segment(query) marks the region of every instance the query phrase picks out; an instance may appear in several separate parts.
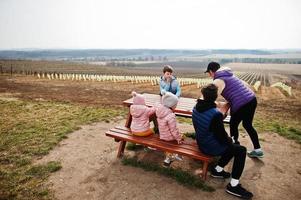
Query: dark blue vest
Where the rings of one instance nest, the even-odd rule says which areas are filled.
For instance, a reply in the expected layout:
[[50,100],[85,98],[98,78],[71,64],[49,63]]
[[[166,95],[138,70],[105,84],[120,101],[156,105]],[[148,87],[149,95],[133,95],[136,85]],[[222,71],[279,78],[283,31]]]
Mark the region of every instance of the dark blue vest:
[[193,110],[192,116],[192,120],[193,124],[196,134],[196,138],[199,149],[204,153],[210,155],[216,156],[220,155],[224,153],[228,145],[224,144],[220,144],[218,140],[215,137],[213,133],[209,131],[209,128],[212,120],[219,112],[216,108],[212,108],[203,112],[198,112],[195,107]]

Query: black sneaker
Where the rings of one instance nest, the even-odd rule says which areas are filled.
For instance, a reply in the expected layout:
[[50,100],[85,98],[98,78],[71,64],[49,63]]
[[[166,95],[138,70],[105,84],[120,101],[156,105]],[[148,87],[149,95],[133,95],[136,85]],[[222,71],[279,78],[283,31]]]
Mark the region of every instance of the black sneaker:
[[233,144],[240,145],[240,143],[238,140],[233,142],[235,143]]
[[224,170],[220,172],[217,172],[215,168],[214,167],[211,171],[211,176],[215,178],[222,178],[227,179],[225,178],[230,178],[231,174],[231,173],[224,171]]
[[229,183],[226,188],[226,192],[232,195],[239,197],[243,199],[250,199],[254,196],[253,195],[252,193],[248,191],[239,184],[237,186],[233,187],[232,187],[230,183]]

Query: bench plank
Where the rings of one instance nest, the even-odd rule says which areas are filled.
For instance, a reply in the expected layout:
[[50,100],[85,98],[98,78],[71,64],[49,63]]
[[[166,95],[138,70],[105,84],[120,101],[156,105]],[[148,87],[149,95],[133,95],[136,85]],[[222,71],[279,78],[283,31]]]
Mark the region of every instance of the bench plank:
[[176,153],[202,161],[203,161],[203,171],[202,178],[205,180],[207,176],[208,165],[213,159],[214,157],[203,154],[198,148],[197,144],[194,142],[191,143],[177,144],[176,141],[167,141],[161,140],[157,135],[153,135],[145,137],[141,137],[132,135],[130,129],[126,127],[116,126],[105,133],[105,135],[116,139],[114,140],[120,141],[119,144],[117,157],[122,157],[124,153],[126,142],[130,142],[140,144],[146,146],[152,147],[160,150],[172,153]]
[[[162,142],[163,144],[168,143],[170,145],[174,145],[172,146],[177,147],[179,146],[176,141],[172,141],[168,142],[166,141],[160,140],[158,135],[150,135],[152,136],[142,137],[148,140],[151,140],[157,142]],[[194,151],[198,153],[199,151],[198,147],[196,142],[191,142],[193,143],[187,143],[181,144],[181,147],[190,150]],[[130,131],[129,129],[125,127],[120,127],[118,126],[114,128],[109,131],[114,131],[114,132],[126,134],[128,135]]]
[[114,131],[110,131],[105,134],[108,136],[113,137],[120,140],[124,140],[129,142],[136,143],[151,147],[160,149],[161,150],[173,153],[177,153],[198,159],[207,160],[211,160],[211,158],[207,156],[200,153],[198,149],[191,150],[191,149],[184,148],[184,144],[176,145],[165,141],[155,140],[151,140],[146,138],[138,137],[139,136],[126,135],[122,133],[118,133]]

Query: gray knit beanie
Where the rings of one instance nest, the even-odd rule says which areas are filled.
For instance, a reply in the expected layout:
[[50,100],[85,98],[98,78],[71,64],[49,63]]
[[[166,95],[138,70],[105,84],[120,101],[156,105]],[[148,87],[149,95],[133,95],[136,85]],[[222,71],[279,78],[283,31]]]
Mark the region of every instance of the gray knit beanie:
[[171,92],[163,91],[162,92],[162,103],[163,105],[168,107],[170,108],[174,106],[178,103],[178,97],[172,93]]

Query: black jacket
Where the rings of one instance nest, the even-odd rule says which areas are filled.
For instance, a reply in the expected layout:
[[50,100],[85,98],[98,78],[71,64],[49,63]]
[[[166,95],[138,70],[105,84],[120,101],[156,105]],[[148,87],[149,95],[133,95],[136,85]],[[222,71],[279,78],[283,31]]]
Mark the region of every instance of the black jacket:
[[[231,144],[232,142],[232,140],[228,135],[224,127],[223,121],[223,117],[222,113],[220,113],[213,118],[209,127],[209,131],[214,133],[214,135],[218,141],[222,144]],[[196,110],[199,112],[203,112],[207,110],[212,108],[216,108],[216,104],[214,102],[202,100],[203,99],[198,99],[196,106]]]

